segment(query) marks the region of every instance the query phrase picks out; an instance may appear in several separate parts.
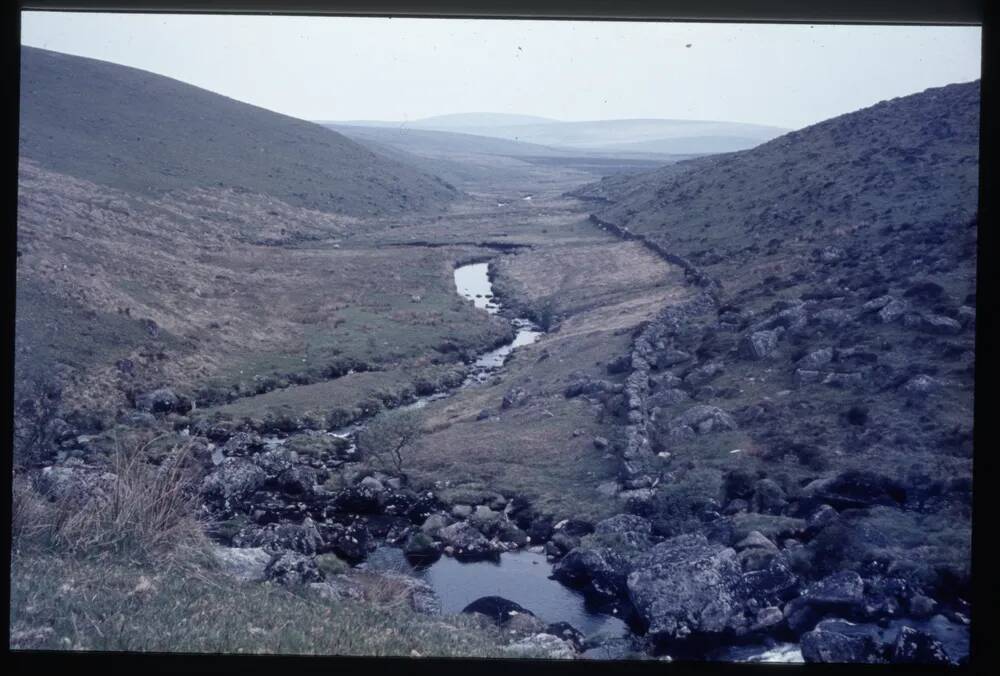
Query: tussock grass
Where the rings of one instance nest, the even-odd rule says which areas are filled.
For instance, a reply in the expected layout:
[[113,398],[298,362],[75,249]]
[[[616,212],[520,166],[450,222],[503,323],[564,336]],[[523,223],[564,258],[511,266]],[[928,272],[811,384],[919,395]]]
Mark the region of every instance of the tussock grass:
[[127,446],[117,445],[103,483],[91,487],[85,498],[69,497],[47,500],[35,490],[25,476],[14,476],[12,527],[15,548],[50,548],[77,556],[112,554],[144,561],[156,560],[165,555],[196,555],[204,550],[207,543],[203,525],[198,517],[198,496],[189,443],[174,447],[157,467],[149,463],[147,452],[158,438],[139,445]]

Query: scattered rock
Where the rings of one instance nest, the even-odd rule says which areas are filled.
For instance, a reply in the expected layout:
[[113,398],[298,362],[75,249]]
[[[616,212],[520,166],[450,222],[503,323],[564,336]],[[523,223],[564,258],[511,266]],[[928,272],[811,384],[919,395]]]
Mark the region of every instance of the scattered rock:
[[532,657],[544,659],[572,659],[575,655],[572,644],[553,635],[545,633],[541,633],[520,640],[504,647],[504,653],[511,657]]
[[741,341],[738,347],[738,352],[741,357],[752,360],[760,360],[765,359],[771,356],[777,348],[778,342],[784,331],[783,327],[779,327],[771,330],[756,331],[750,334]]
[[498,553],[498,548],[480,532],[467,522],[461,521],[441,529],[438,533],[438,537],[448,546],[452,547],[455,558],[462,560],[476,560],[496,557]]
[[282,552],[274,556],[265,568],[265,578],[276,583],[287,585],[300,585],[312,582],[321,582],[323,577],[316,564],[315,559],[295,552]]
[[265,571],[273,556],[262,548],[236,548],[217,546],[212,546],[212,552],[220,567],[222,572],[244,582],[258,582],[266,579]]

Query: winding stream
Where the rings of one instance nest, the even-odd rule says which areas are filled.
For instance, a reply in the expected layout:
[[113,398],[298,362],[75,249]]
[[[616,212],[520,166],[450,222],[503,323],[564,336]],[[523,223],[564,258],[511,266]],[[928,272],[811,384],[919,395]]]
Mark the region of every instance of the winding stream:
[[[634,649],[632,632],[622,619],[592,607],[582,593],[569,588],[552,578],[552,564],[539,548],[501,553],[497,561],[462,562],[446,556],[425,567],[412,566],[398,547],[383,544],[358,567],[374,571],[404,572],[426,581],[436,593],[444,614],[460,613],[470,602],[484,596],[500,596],[520,604],[547,623],[568,622],[585,636],[589,647],[581,656],[590,659],[624,659]],[[515,318],[510,321],[517,330],[513,341],[481,354],[471,365],[470,373],[459,388],[417,398],[399,409],[420,409],[432,401],[449,397],[463,388],[477,386],[498,372],[515,349],[535,342],[545,333],[527,318]],[[502,304],[494,295],[488,272],[488,263],[475,263],[457,267],[453,273],[457,293],[474,303],[475,307],[495,315],[502,311]],[[722,647],[714,658],[726,661],[757,662],[801,662],[801,653],[793,643],[766,646]],[[360,421],[326,433],[353,441],[365,423]],[[269,447],[281,445],[286,440],[278,435],[264,438]]]

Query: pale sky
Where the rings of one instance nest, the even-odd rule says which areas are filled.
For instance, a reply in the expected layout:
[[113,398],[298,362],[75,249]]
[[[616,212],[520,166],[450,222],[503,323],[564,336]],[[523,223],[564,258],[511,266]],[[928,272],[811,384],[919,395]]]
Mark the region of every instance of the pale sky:
[[520,113],[569,120],[652,118],[719,120],[798,128],[887,99],[942,85],[980,78],[980,27],[857,26],[359,18],[23,12],[22,44],[128,65],[161,74],[265,108],[308,120],[412,120],[439,114],[470,112]]

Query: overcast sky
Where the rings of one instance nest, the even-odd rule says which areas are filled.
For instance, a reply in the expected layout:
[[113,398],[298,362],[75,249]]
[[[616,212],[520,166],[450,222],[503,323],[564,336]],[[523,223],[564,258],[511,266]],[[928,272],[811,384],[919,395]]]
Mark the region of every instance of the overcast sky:
[[980,28],[970,27],[902,27],[356,18],[52,13],[26,11],[22,16],[22,44],[124,64],[172,77],[255,105],[308,120],[411,120],[438,114],[465,112],[521,113],[570,120],[662,118],[736,121],[798,128],[890,98],[980,77]]

